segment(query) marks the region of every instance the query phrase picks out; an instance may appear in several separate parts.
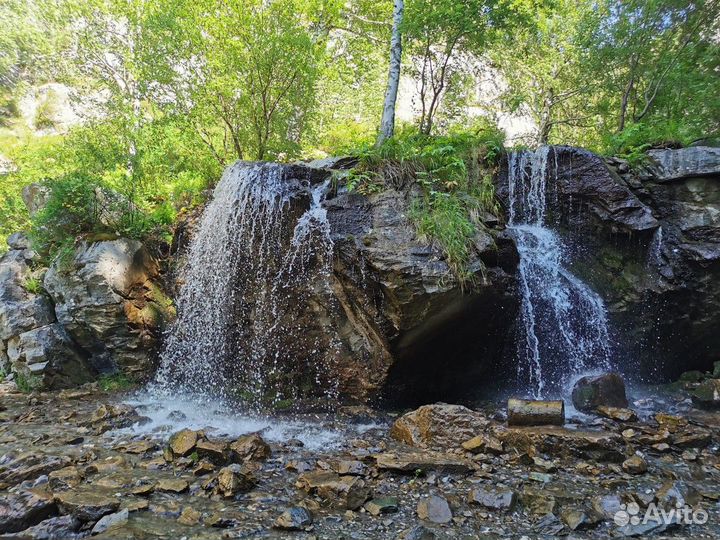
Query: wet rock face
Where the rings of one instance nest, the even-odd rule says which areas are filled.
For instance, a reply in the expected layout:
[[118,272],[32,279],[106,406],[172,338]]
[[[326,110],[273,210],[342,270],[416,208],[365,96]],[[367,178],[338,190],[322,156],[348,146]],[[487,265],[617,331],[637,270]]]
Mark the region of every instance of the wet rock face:
[[592,412],[601,407],[623,408],[627,408],[628,402],[626,395],[624,382],[618,374],[612,373],[607,373],[601,375],[584,377],[577,381],[572,392],[572,397],[573,405],[579,410],[583,412]]
[[54,263],[45,276],[44,286],[55,302],[55,311],[58,321],[79,347],[88,357],[87,362],[98,372],[121,371],[134,376],[148,375],[153,369],[153,353],[161,326],[170,313],[169,303],[153,280],[158,276],[158,265],[139,241],[125,239],[82,244],[76,251],[69,268],[60,261]]
[[[515,290],[515,273],[518,257],[514,244],[499,230],[479,231],[469,266],[474,275],[473,282],[463,286],[455,279],[440,248],[419,240],[408,216],[412,200],[417,194],[412,189],[404,191],[391,190],[368,196],[342,191],[325,203],[336,251],[331,288],[341,304],[343,324],[339,325],[340,335],[345,347],[343,354],[352,359],[339,373],[346,382],[341,392],[360,397],[382,397],[395,402],[420,403],[438,399],[456,398],[478,383],[495,362],[507,338],[517,305]],[[437,362],[439,354],[449,362]]]
[[[720,348],[720,334],[716,331],[720,309],[720,177],[717,148],[701,147],[649,151],[647,165],[631,168],[627,162],[616,158],[605,160],[585,150],[561,146],[552,148],[548,161],[550,175],[558,178],[546,195],[550,202],[549,219],[555,222],[572,258],[570,269],[603,297],[608,308],[618,357],[631,360],[627,371],[673,381],[683,371],[690,369],[708,369],[713,361],[712,352]],[[502,169],[497,179],[497,192],[502,202],[507,200],[507,173]]]

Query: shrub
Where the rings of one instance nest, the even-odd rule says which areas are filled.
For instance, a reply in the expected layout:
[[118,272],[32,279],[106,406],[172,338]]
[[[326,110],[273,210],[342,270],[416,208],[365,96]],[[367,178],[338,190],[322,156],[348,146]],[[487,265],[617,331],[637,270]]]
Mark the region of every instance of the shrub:
[[412,202],[410,216],[420,236],[437,243],[445,253],[449,267],[463,284],[469,277],[467,266],[470,257],[472,240],[478,229],[484,226],[480,217],[484,213],[496,213],[498,209],[491,174],[504,150],[502,135],[497,129],[486,127],[472,132],[458,132],[443,136],[426,136],[412,130],[402,131],[379,147],[367,146],[356,152],[359,162],[357,166],[348,176],[347,186],[367,195],[385,188],[403,189],[415,182],[421,187],[421,196]]
[[42,281],[34,277],[28,277],[25,281],[23,285],[26,290],[27,291],[32,294],[40,294],[43,290],[43,285]]
[[689,144],[700,135],[693,128],[675,121],[668,121],[656,123],[630,123],[622,132],[604,136],[602,154],[613,156],[618,156],[629,161],[633,166],[641,164],[646,160],[646,151],[651,148],[664,147],[683,147]]
[[86,175],[79,173],[72,173],[48,183],[51,189],[51,193],[47,205],[32,218],[31,240],[34,248],[39,253],[52,259],[60,252],[62,248],[67,248],[68,242],[83,234],[92,232],[96,229],[98,222],[95,194],[96,183]]
[[132,388],[135,384],[128,376],[122,373],[104,375],[97,381],[102,391],[107,392],[118,392],[127,390]]

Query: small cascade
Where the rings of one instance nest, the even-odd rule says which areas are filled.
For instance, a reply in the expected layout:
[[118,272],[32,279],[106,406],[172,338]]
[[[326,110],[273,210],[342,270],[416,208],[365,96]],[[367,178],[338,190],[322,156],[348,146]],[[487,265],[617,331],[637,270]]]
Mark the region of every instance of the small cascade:
[[[291,343],[308,344],[297,310],[307,309],[303,296],[327,285],[333,250],[330,229],[322,202],[329,183],[315,185],[293,178],[284,165],[238,163],[227,170],[215,190],[213,200],[205,210],[189,251],[177,304],[178,318],[167,334],[159,370],[151,391],[167,396],[178,393],[196,398],[240,400],[253,409],[297,396],[291,391],[298,372],[303,378],[303,384],[316,383],[327,369],[322,358],[311,357],[318,350],[294,351]],[[327,392],[332,392],[332,385],[327,385]]]
[[548,391],[556,390],[577,374],[598,369],[608,370],[610,366],[610,340],[605,306],[601,298],[567,268],[568,252],[560,236],[548,221],[549,202],[556,199],[557,162],[550,163],[552,148],[545,146],[534,152],[513,152],[508,159],[509,229],[516,241],[520,256],[519,271],[519,283],[521,298],[521,312],[520,337],[517,350],[520,382],[537,398],[544,397]]

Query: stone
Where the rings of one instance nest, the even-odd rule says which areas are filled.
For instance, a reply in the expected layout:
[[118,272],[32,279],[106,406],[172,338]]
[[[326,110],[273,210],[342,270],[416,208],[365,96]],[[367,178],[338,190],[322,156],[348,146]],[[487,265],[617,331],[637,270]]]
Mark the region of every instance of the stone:
[[524,427],[495,429],[495,436],[502,441],[506,450],[514,449],[521,453],[538,452],[552,456],[567,458],[572,457],[579,457],[596,461],[622,462],[625,458],[624,449],[625,442],[619,434],[613,432],[572,429],[556,426],[545,426],[541,427]]
[[517,494],[513,491],[509,489],[489,489],[481,487],[471,489],[468,498],[468,503],[478,504],[483,507],[493,510],[509,511],[513,509],[517,501]]
[[700,408],[709,409],[716,409],[720,408],[720,379],[707,379],[700,384],[691,394],[693,403]]
[[30,216],[34,216],[39,211],[44,208],[49,200],[51,192],[50,188],[44,184],[36,183],[31,183],[23,188],[21,193],[23,201],[28,210]]
[[436,540],[437,536],[433,531],[421,525],[417,525],[400,533],[397,540]]
[[50,487],[54,492],[64,490],[71,489],[78,486],[82,481],[83,478],[79,470],[75,465],[50,472],[48,476],[48,483]]
[[417,509],[417,514],[420,519],[438,524],[444,524],[452,521],[452,512],[446,499],[439,496],[433,495],[427,498],[422,499],[418,502]]
[[229,455],[229,446],[226,442],[222,441],[199,440],[195,446],[195,450],[200,458],[204,458],[214,463],[221,464],[227,462]]
[[16,493],[4,493],[0,499],[0,534],[17,532],[22,531],[43,521],[57,513],[57,508],[52,499],[32,491],[21,491]]
[[450,455],[427,451],[411,451],[400,453],[386,453],[375,455],[376,464],[379,469],[408,473],[414,473],[418,471],[426,472],[431,471],[443,474],[465,474],[474,470],[473,464],[465,459],[455,457]]
[[134,441],[120,445],[117,449],[126,453],[131,454],[145,454],[150,453],[156,451],[159,447],[158,443],[154,441],[144,440],[140,440],[138,441]]
[[178,519],[179,523],[190,526],[196,525],[200,522],[201,516],[202,516],[200,512],[190,507],[186,507],[182,512]]
[[699,428],[693,429],[683,433],[674,435],[673,440],[674,445],[680,448],[703,448],[709,445],[711,441],[711,434],[709,431]]
[[28,480],[34,480],[40,476],[47,475],[56,470],[61,469],[70,465],[71,461],[67,456],[60,456],[46,455],[39,452],[27,452],[7,461],[0,466],[0,488],[9,487]]
[[592,528],[598,525],[601,521],[601,517],[591,510],[583,508],[565,508],[560,511],[560,518],[570,530],[574,531],[579,530],[584,530]]
[[120,506],[120,500],[116,497],[93,491],[69,491],[54,494],[54,498],[62,514],[70,514],[84,522],[95,522],[104,516],[116,512]]
[[296,485],[310,494],[316,494],[327,503],[334,507],[344,508],[350,510],[357,510],[371,497],[372,491],[363,479],[355,476],[340,476],[334,472],[324,471],[318,471],[300,475]]
[[455,448],[484,430],[490,422],[482,414],[459,405],[451,405],[441,403],[425,406],[404,415],[394,422],[389,435],[394,439],[409,445],[420,448],[441,449]]
[[155,282],[159,275],[158,263],[139,241],[121,238],[111,240],[80,243],[76,249],[68,268],[62,268],[57,261],[51,265],[44,278],[44,287],[54,301],[57,320],[71,338],[85,353],[89,365],[96,371],[105,373],[122,372],[134,378],[149,374],[153,368],[152,355],[162,323],[172,317],[170,303]]
[[367,466],[363,463],[359,461],[355,460],[340,460],[334,465],[333,469],[340,475],[344,475],[365,476],[367,472]]
[[54,323],[30,330],[19,335],[12,342],[11,366],[13,372],[22,374],[28,380],[32,379],[35,386],[39,389],[58,389],[72,387],[89,381],[95,376],[94,371],[89,367],[64,329],[60,324]]
[[204,436],[203,432],[185,429],[171,435],[168,445],[174,457],[182,457],[190,455],[194,450],[199,439]]
[[601,416],[620,422],[634,422],[638,420],[638,416],[633,409],[603,406],[596,407],[596,412]]
[[30,242],[28,237],[26,233],[21,232],[17,232],[10,235],[7,239],[7,243],[10,249],[17,250],[24,250],[30,248]]
[[272,452],[270,447],[259,434],[253,433],[241,437],[230,444],[230,457],[236,463],[247,461],[265,461],[270,457]]
[[25,539],[44,540],[54,540],[75,538],[75,536],[82,524],[79,520],[69,515],[54,517],[45,520],[38,524],[28,528],[19,533],[18,537]]
[[293,507],[283,512],[275,521],[273,525],[273,528],[284,530],[302,530],[312,525],[313,519],[312,514],[306,508],[300,507]]
[[188,490],[189,486],[188,481],[183,479],[177,478],[170,479],[163,479],[158,482],[155,487],[155,491],[174,493],[182,493]]
[[662,429],[666,430],[671,433],[674,433],[681,429],[685,428],[688,424],[687,418],[680,416],[663,413],[655,413],[655,419]]
[[557,502],[555,496],[541,490],[531,489],[527,488],[520,493],[519,498],[521,503],[531,514],[538,515],[544,515],[552,513],[557,509]]
[[573,404],[579,411],[588,412],[592,412],[600,406],[606,406],[620,408],[627,408],[628,402],[625,391],[625,386],[622,379],[618,374],[612,373],[606,373],[601,375],[584,377],[576,382],[572,392],[572,398]]
[[246,467],[238,464],[232,464],[221,469],[218,473],[216,479],[217,485],[214,491],[226,498],[233,497],[239,493],[249,491],[257,484],[257,480],[252,471]]
[[666,509],[671,509],[686,506],[694,507],[700,501],[701,497],[699,493],[695,487],[688,483],[680,480],[667,480],[655,494],[659,505]]
[[489,435],[483,434],[484,435],[479,435],[462,443],[464,449],[473,453],[489,453],[498,455],[504,452],[503,443],[496,438]]
[[627,473],[635,475],[642,474],[646,472],[648,468],[647,462],[639,455],[633,455],[622,463],[622,469]]
[[364,507],[371,515],[376,516],[383,514],[394,513],[398,511],[399,505],[398,499],[395,497],[383,497],[379,498],[375,498],[365,503]]
[[666,182],[684,178],[708,175],[720,175],[720,148],[698,146],[676,149],[666,149],[650,150],[646,153],[652,162],[652,171],[658,182]]
[[103,517],[95,524],[92,530],[93,535],[101,534],[114,528],[123,526],[123,525],[127,524],[129,517],[129,513],[128,509],[123,509],[116,513],[110,514]]

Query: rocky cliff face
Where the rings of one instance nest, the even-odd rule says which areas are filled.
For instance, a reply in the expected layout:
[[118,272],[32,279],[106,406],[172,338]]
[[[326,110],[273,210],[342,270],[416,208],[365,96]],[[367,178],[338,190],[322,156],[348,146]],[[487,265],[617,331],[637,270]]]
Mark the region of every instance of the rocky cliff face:
[[502,349],[517,308],[514,276],[518,258],[514,244],[499,230],[478,233],[470,266],[474,278],[464,288],[453,276],[441,250],[431,244],[419,240],[408,217],[412,192],[391,190],[368,197],[342,190],[326,203],[336,254],[332,280],[332,289],[342,308],[340,332],[348,362],[347,380],[349,392],[357,397],[378,396],[401,401],[421,401],[449,395],[459,395],[468,390],[493,366]]
[[70,262],[56,261],[50,269],[37,268],[36,256],[24,234],[15,234],[8,239],[11,250],[0,259],[0,368],[28,387],[51,389],[74,386],[95,379],[99,374],[121,372],[135,378],[148,377],[153,371],[155,348],[161,324],[171,313],[170,304],[153,280],[157,278],[158,265],[139,242],[125,239],[79,244]]
[[[627,162],[617,159],[605,160],[587,151],[569,147],[554,147],[548,165],[558,177],[550,195],[554,201],[552,213],[573,253],[573,270],[601,294],[608,304],[614,336],[615,355],[628,370],[651,376],[652,380],[675,377],[684,370],[710,367],[720,344],[720,336],[716,331],[720,309],[720,167],[720,152],[715,148],[703,147],[649,151],[647,164],[632,170]],[[506,199],[506,174],[503,170],[498,179],[498,195]]]

